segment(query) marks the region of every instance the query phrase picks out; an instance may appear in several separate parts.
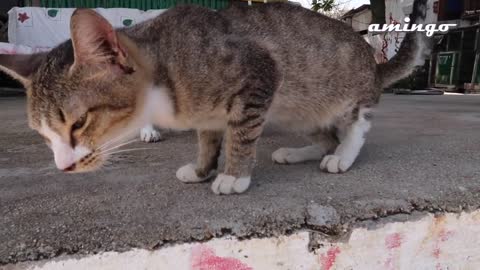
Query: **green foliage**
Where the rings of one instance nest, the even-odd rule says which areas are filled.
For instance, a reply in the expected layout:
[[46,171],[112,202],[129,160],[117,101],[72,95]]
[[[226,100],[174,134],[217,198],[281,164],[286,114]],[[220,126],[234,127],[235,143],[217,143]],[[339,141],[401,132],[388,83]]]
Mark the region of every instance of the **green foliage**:
[[133,24],[133,20],[131,19],[126,19],[122,21],[123,25],[127,27],[132,25]]
[[327,12],[332,10],[336,5],[335,4],[335,0],[312,0],[312,10],[317,11],[317,12],[322,10]]
[[55,9],[49,9],[47,12],[47,13],[50,17],[55,18],[58,14],[59,10]]

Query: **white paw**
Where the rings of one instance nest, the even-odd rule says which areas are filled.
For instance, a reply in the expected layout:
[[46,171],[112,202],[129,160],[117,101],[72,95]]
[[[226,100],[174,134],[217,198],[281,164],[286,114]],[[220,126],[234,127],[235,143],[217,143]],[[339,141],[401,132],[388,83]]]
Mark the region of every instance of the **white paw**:
[[141,129],[140,136],[141,140],[148,143],[160,141],[162,138],[161,133],[152,126],[150,125],[148,125]]
[[196,165],[191,163],[190,163],[179,168],[176,173],[176,177],[181,181],[185,183],[192,183],[201,182],[209,178],[212,174],[210,174],[206,177],[202,178],[198,177],[195,170],[196,170]]
[[280,148],[278,149],[272,153],[272,160],[277,163],[282,164],[296,163],[301,162],[303,161],[303,157],[299,155],[299,153],[298,149],[290,148]]
[[320,168],[331,173],[339,173],[347,171],[351,166],[353,163],[353,161],[348,160],[337,155],[328,155],[323,158],[323,159],[320,165]]
[[224,194],[241,193],[245,192],[248,188],[250,184],[251,180],[250,176],[246,177],[234,178],[236,177],[224,174],[219,174],[216,178],[212,185],[212,189],[215,194]]

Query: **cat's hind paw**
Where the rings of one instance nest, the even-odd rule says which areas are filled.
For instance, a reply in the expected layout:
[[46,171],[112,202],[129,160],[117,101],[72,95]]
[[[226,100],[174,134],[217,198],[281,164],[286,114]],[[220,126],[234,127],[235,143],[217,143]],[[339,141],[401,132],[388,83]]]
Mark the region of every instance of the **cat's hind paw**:
[[218,195],[224,194],[226,195],[235,193],[239,194],[245,192],[248,188],[251,182],[251,176],[237,178],[233,176],[224,174],[219,174],[214,181],[211,187],[214,193]]
[[290,164],[299,163],[305,161],[305,159],[301,154],[301,153],[298,149],[292,148],[280,148],[278,149],[272,153],[272,159],[275,163],[282,164]]

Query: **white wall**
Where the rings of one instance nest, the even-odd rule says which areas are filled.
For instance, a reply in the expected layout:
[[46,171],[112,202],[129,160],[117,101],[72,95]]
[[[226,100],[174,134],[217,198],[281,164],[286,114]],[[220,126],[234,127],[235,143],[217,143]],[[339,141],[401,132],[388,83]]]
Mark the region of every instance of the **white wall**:
[[[70,18],[75,9],[73,8],[64,8],[60,9],[52,8],[26,7],[21,8],[15,7],[9,11],[9,17],[8,32],[9,42],[18,45],[28,46],[36,49],[40,48],[40,50],[51,48],[70,38]],[[157,16],[166,10],[154,10],[144,11],[136,9],[116,8],[104,9],[106,8],[96,8],[95,10],[112,24],[116,28],[128,26],[124,23],[128,22],[132,25]]]
[[[392,18],[398,21],[403,21],[403,17],[404,18],[411,13],[413,6],[413,0],[385,0],[386,8],[386,13],[387,24],[391,13]],[[433,9],[433,5],[436,0],[428,0],[427,6],[426,23],[437,23],[437,15]]]

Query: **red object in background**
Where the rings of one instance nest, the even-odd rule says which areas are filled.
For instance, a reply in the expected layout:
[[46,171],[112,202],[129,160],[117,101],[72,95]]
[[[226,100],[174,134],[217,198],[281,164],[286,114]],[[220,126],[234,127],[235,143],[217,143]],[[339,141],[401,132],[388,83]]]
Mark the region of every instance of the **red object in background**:
[[22,24],[23,23],[29,19],[30,19],[30,18],[27,13],[19,13],[18,16],[18,22],[19,20]]
[[441,21],[445,19],[446,15],[445,16],[446,10],[446,1],[444,0],[439,0],[438,3],[438,20]]
[[433,4],[433,12],[437,14],[438,14],[439,10],[439,2],[437,1],[436,0]]

